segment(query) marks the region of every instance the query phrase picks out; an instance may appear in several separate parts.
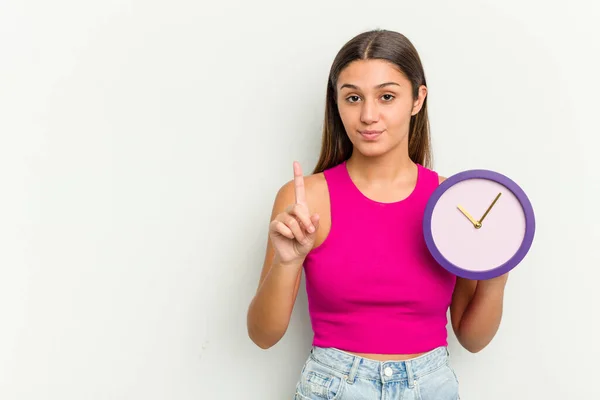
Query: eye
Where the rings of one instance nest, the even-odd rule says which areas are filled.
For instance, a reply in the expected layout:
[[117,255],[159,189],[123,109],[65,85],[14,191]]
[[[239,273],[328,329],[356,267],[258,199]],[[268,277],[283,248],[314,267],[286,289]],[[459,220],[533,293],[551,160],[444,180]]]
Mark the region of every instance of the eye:
[[348,97],[347,96],[346,101],[349,101],[347,102],[352,103],[356,102],[360,99],[359,96],[353,95]]
[[396,97],[395,96],[390,94],[385,94],[382,96],[386,102],[388,102],[392,100],[394,100],[392,99]]

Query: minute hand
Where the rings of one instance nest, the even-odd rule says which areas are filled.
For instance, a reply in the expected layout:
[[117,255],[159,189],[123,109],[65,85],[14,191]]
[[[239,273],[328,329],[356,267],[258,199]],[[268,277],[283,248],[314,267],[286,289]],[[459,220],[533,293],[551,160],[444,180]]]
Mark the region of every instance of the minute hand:
[[480,219],[479,221],[480,225],[482,223],[484,219],[497,201],[501,194],[502,193],[498,193],[498,194],[495,198],[491,204]]

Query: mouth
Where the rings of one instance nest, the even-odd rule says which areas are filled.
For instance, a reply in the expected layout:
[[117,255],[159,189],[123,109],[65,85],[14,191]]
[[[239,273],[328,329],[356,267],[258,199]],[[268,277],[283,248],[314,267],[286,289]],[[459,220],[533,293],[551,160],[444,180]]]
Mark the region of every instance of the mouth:
[[384,131],[378,130],[365,130],[363,131],[358,131],[361,136],[368,140],[373,140],[379,137],[383,132]]

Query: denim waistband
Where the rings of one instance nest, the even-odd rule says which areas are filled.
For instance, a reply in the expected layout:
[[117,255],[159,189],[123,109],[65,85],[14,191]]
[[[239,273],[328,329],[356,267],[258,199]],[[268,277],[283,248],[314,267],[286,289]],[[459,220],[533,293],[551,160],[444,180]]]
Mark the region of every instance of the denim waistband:
[[380,380],[384,382],[406,380],[411,382],[421,376],[426,375],[447,364],[449,354],[446,346],[438,347],[424,354],[407,360],[397,361],[379,361],[362,357],[340,350],[333,348],[325,348],[313,346],[310,355],[311,359],[346,376],[352,381],[357,377],[368,379]]

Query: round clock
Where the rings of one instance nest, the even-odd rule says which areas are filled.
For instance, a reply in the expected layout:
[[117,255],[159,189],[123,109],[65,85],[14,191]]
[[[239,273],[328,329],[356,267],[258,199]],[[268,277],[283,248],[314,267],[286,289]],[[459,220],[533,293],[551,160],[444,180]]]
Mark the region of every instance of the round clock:
[[524,191],[513,181],[500,173],[488,170],[477,169],[464,171],[451,176],[442,182],[432,194],[426,206],[423,222],[424,238],[430,253],[441,266],[455,275],[468,279],[481,280],[493,278],[508,272],[520,263],[531,247],[535,230],[535,218],[532,206]]

